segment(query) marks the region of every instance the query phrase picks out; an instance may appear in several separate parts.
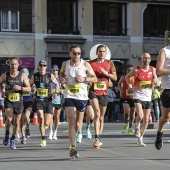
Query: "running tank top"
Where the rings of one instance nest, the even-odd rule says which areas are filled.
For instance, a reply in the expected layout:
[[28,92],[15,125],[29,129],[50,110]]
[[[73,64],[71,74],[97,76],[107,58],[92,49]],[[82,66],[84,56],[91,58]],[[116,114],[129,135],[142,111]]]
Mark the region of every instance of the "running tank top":
[[80,64],[76,67],[72,67],[70,64],[70,60],[67,60],[66,63],[66,68],[65,73],[67,81],[65,89],[64,97],[67,98],[71,98],[81,100],[88,100],[88,93],[87,89],[88,83],[84,82],[83,83],[79,83],[75,82],[75,77],[79,75],[84,76],[82,77],[87,77],[86,72],[84,70],[84,63],[85,61],[81,59]]
[[149,101],[153,100],[151,99],[152,95],[152,82],[154,77],[153,74],[153,67],[149,66],[149,70],[145,72],[146,71],[143,71],[138,65],[137,70],[137,75],[135,79],[134,90],[133,97],[134,99],[138,99],[142,101]]
[[97,59],[95,59],[89,62],[91,65],[95,73],[98,80],[96,83],[92,83],[92,86],[90,88],[90,92],[92,92],[96,94],[97,95],[108,95],[108,91],[109,77],[105,75],[105,74],[101,72],[100,67],[101,67],[108,72],[111,72],[112,69],[113,72],[116,71],[115,67],[112,61],[108,60],[106,60],[102,63],[97,62]]
[[[122,86],[123,90],[123,98],[128,99],[132,99],[133,97],[133,93],[129,93],[128,90],[128,85],[125,79],[125,76],[124,76],[122,84],[123,88]],[[130,77],[130,82],[132,85],[133,88],[134,86],[134,76],[132,77]]]
[[[161,50],[164,50],[165,52],[165,60],[163,68],[166,69],[170,69],[170,46],[166,46],[166,47]],[[170,89],[170,74],[165,74],[167,75],[161,75],[161,88],[166,89]]]
[[6,72],[6,94],[9,101],[14,102],[22,100],[21,94],[22,96],[22,90],[17,91],[13,90],[14,85],[24,86],[23,85],[21,78],[22,73],[20,71],[16,77],[12,77],[10,76],[10,72]]

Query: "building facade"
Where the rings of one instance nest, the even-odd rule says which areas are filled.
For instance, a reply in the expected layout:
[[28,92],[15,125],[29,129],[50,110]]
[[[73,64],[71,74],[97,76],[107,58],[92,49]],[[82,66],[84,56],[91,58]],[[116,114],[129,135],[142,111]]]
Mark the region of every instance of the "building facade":
[[149,52],[152,57],[152,65],[155,66],[157,56],[159,51],[164,45],[164,33],[166,30],[170,30],[170,4],[169,0],[96,0],[15,0],[15,4],[13,0],[0,0],[0,8],[1,14],[0,23],[0,63],[1,73],[8,69],[6,61],[10,57],[16,56],[21,58],[21,67],[28,67],[32,74],[37,69],[38,61],[44,59],[48,62],[48,70],[53,64],[57,64],[60,68],[63,61],[69,59],[69,49],[72,44],[79,44],[82,49],[82,58],[89,58],[91,48],[97,44],[105,44],[110,50],[110,57],[115,63],[119,77],[124,73],[125,64],[130,63],[135,66],[140,63],[140,55],[144,52]]

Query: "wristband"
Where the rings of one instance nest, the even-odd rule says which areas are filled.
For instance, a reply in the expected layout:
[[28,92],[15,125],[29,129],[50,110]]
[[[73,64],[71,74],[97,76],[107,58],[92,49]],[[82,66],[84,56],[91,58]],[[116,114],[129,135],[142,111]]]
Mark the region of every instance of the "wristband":
[[107,72],[104,74],[107,76],[110,74]]
[[87,82],[87,77],[83,77],[85,78],[84,82]]

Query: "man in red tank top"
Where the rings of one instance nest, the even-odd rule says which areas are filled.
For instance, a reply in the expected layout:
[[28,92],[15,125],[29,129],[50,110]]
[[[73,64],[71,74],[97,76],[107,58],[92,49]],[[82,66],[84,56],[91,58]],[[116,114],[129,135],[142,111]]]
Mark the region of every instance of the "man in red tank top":
[[[157,78],[155,68],[154,68],[149,65],[151,61],[151,57],[149,53],[143,53],[141,57],[141,65],[134,69],[129,73],[126,76],[126,81],[128,85],[129,91],[133,91],[133,96],[135,107],[137,113],[135,131],[135,136],[138,137],[138,145],[144,147],[146,146],[143,141],[143,136],[146,130],[151,109],[151,105],[152,87],[152,83],[156,83],[157,82]],[[129,78],[133,76],[135,76],[135,80],[134,89],[133,88]],[[140,124],[141,120],[143,120],[141,128],[140,129]]]
[[[118,87],[120,91],[120,97],[122,98],[124,114],[124,125],[122,129],[122,133],[125,133],[127,129],[128,130],[128,134],[131,135],[132,135],[133,131],[132,127],[135,116],[135,111],[133,97],[133,93],[129,93],[128,88],[128,84],[127,84],[125,79],[125,75],[122,75],[118,83]],[[127,74],[131,71],[133,70],[133,65],[130,64],[126,66],[126,74]],[[130,78],[130,83],[131,81],[132,86],[134,86],[134,76]]]
[[95,137],[93,145],[95,148],[99,148],[101,144],[102,144],[100,140],[100,136],[102,132],[104,123],[104,117],[106,110],[108,102],[108,91],[109,79],[116,81],[117,80],[116,69],[112,61],[110,60],[105,59],[107,53],[106,50],[106,46],[102,45],[99,45],[97,48],[96,53],[98,57],[90,62],[91,65],[95,73],[98,80],[97,83],[92,83],[92,84],[89,90],[89,96],[90,102],[94,110],[95,117],[94,119],[94,123]]

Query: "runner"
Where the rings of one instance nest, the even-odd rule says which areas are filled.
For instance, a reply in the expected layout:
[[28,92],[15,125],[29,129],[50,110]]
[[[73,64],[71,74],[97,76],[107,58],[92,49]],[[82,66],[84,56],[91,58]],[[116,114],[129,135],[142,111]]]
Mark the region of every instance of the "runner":
[[93,145],[95,148],[99,148],[102,143],[100,141],[100,135],[102,134],[104,123],[104,116],[106,111],[108,100],[108,87],[109,79],[116,81],[117,80],[116,69],[112,61],[110,60],[105,59],[105,58],[107,54],[106,50],[106,46],[102,45],[99,45],[97,48],[96,53],[98,57],[90,62],[91,65],[98,79],[97,83],[93,83],[89,90],[89,96],[90,102],[93,108],[94,112],[94,123],[95,137]]
[[[122,129],[122,133],[125,133],[128,129],[128,134],[131,135],[132,135],[134,130],[133,130],[132,126],[135,118],[135,108],[133,98],[133,93],[129,93],[128,90],[128,86],[125,79],[125,75],[121,77],[118,83],[118,87],[120,91],[120,95],[122,99],[123,104],[124,116],[124,125]],[[126,74],[127,74],[131,71],[133,70],[133,65],[130,64],[126,66]],[[133,88],[134,86],[134,76],[130,78],[130,82],[132,85]]]
[[162,139],[164,126],[168,121],[169,123],[170,117],[170,63],[170,45],[169,45],[164,48],[160,50],[157,60],[157,64],[156,69],[158,75],[161,76],[161,85],[162,91],[163,91],[161,95],[162,109],[162,113],[163,113],[160,119],[159,120],[159,124],[156,138],[155,143],[155,145],[156,149],[160,150],[163,146],[163,141]]
[[[25,91],[22,93],[23,99],[24,110],[22,114],[21,119],[20,127],[22,136],[21,137],[21,144],[26,144],[26,138],[30,138],[30,132],[29,128],[30,122],[30,117],[32,110],[33,105],[32,100],[32,94],[29,92],[25,92]],[[28,78],[29,81],[28,75],[29,77],[29,72],[27,68],[23,68],[21,72]],[[26,122],[26,129],[24,126]]]
[[[135,107],[137,114],[136,120],[135,133],[136,137],[138,137],[138,142],[136,143],[140,146],[144,147],[146,146],[143,141],[143,136],[146,130],[148,123],[150,113],[151,109],[152,86],[152,83],[156,83],[157,79],[156,73],[155,72],[155,68],[154,68],[149,65],[151,61],[151,57],[149,53],[143,53],[141,57],[141,66],[137,66],[137,68],[135,68],[129,73],[125,76],[127,84],[128,84],[129,92],[133,92],[133,96]],[[134,88],[130,81],[130,78],[134,76],[135,77],[135,81]],[[142,119],[142,125],[140,129],[140,123]]]
[[79,157],[78,153],[76,149],[76,131],[81,130],[83,121],[84,113],[88,100],[88,96],[87,87],[88,83],[93,83],[97,81],[95,74],[89,63],[80,58],[81,56],[81,49],[79,45],[72,45],[70,48],[69,56],[70,54],[71,59],[66,61],[62,63],[62,66],[60,72],[60,82],[65,85],[65,90],[64,94],[65,98],[65,106],[68,122],[68,126],[69,126],[68,130],[69,134],[70,150],[70,157],[74,158],[78,158]]
[[[58,93],[58,97],[57,99],[53,98],[52,100],[53,108],[53,114],[51,118],[50,126],[49,127],[49,140],[57,140],[57,131],[60,119],[60,114],[62,105],[61,102],[60,90],[56,93]],[[53,65],[51,69],[52,73],[56,79],[56,80],[60,86],[60,81],[58,73],[59,69],[57,65]],[[51,84],[52,88],[52,92],[54,95],[56,87],[56,86],[52,81]],[[53,123],[53,117],[54,115],[54,133],[52,129]]]
[[10,131],[10,125],[12,121],[13,118],[14,122],[14,123],[12,135],[10,141],[10,148],[12,149],[16,149],[15,142],[15,135],[19,133],[18,132],[20,126],[21,114],[23,110],[23,101],[22,94],[24,91],[29,92],[31,91],[30,85],[28,80],[26,76],[20,72],[18,71],[19,63],[20,62],[19,58],[14,57],[10,59],[9,59],[7,63],[9,63],[10,71],[3,74],[2,75],[0,78],[0,83],[1,85],[4,81],[6,83],[5,88],[6,86],[6,91],[4,92],[3,90],[2,95],[5,99],[4,103],[5,105],[6,121],[5,128],[6,130],[5,137],[3,141],[3,143],[6,147],[8,145],[10,134],[9,129]]
[[33,89],[37,92],[35,92],[34,106],[37,114],[39,123],[39,127],[42,139],[40,145],[42,147],[46,146],[46,142],[45,131],[49,126],[51,120],[52,108],[52,99],[51,86],[51,82],[54,82],[56,85],[55,94],[54,92],[53,97],[57,99],[57,94],[59,87],[59,85],[55,78],[53,74],[46,72],[47,66],[47,62],[43,60],[41,61],[39,61],[38,70],[38,72],[34,73],[30,81],[31,86],[35,85],[36,88]]

